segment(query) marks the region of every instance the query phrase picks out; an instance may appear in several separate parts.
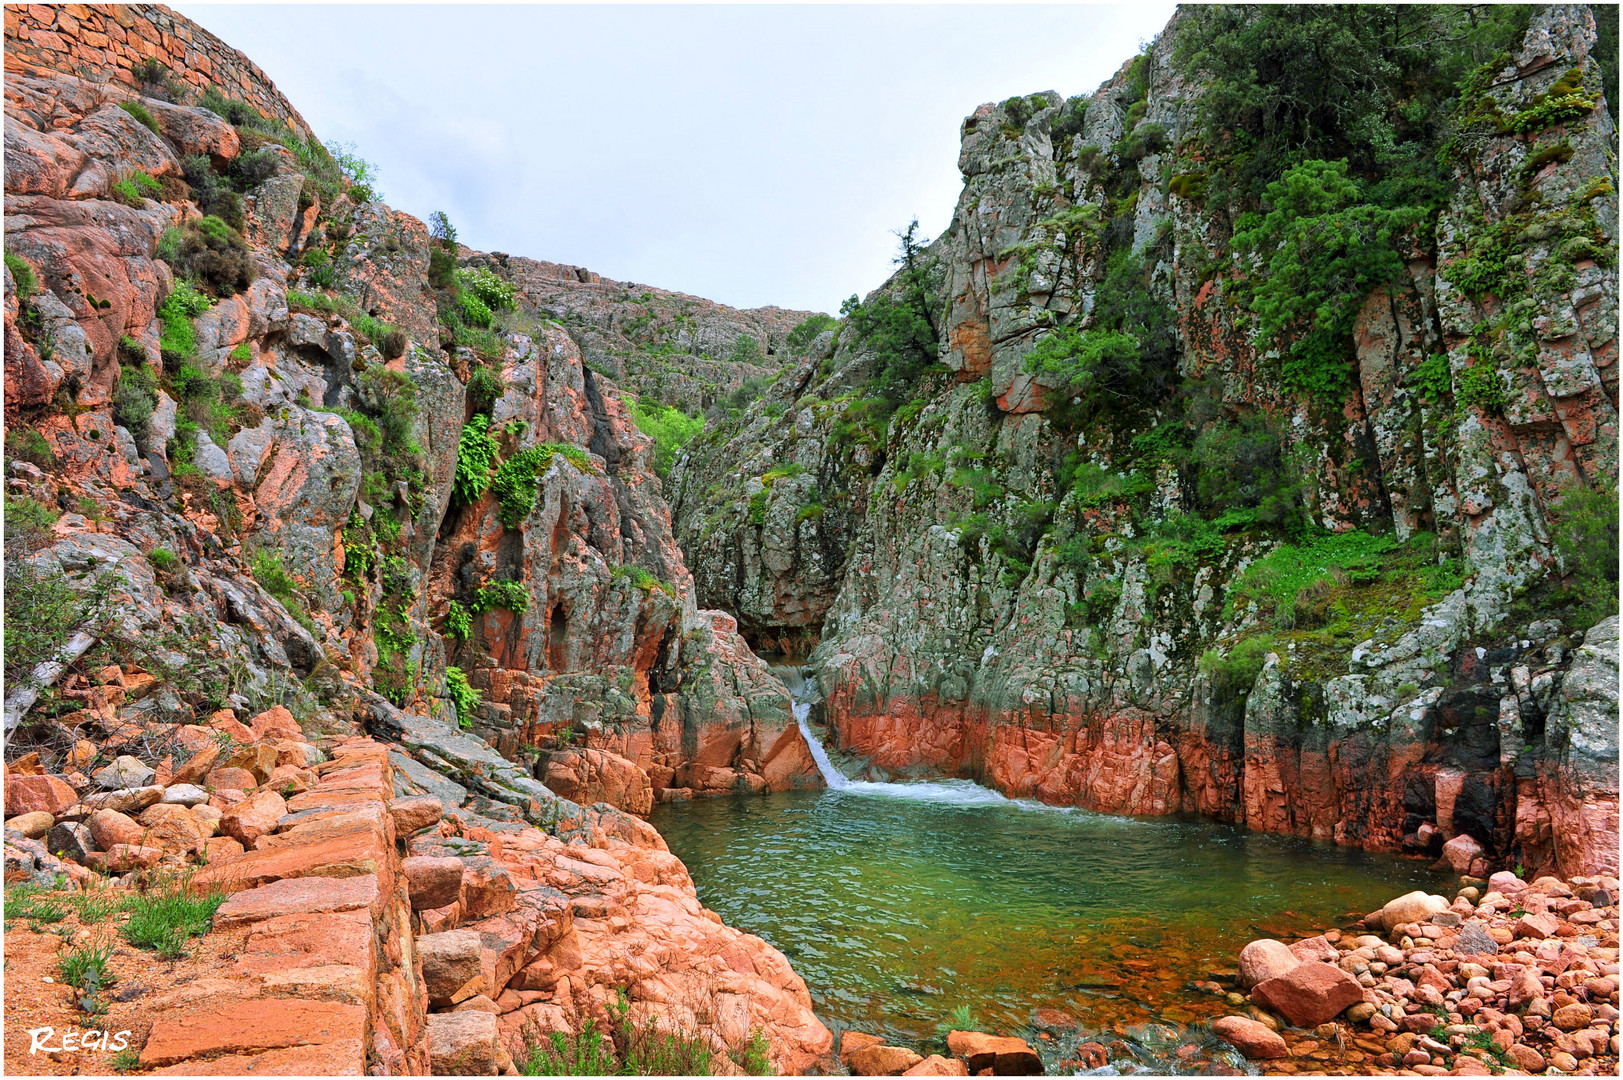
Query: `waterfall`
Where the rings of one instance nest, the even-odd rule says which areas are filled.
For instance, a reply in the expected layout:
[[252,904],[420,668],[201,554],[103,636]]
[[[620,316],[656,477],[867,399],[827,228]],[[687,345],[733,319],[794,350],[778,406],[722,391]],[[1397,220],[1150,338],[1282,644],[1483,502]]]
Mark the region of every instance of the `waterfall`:
[[808,722],[815,691],[806,680],[803,667],[773,664],[770,669],[783,683],[793,702],[792,711],[800,731],[829,789],[836,792],[965,805],[994,805],[1015,806],[1025,809],[1054,809],[1026,800],[1011,800],[997,792],[966,780],[953,780],[889,783],[851,780],[838,771],[830,759],[826,750]]

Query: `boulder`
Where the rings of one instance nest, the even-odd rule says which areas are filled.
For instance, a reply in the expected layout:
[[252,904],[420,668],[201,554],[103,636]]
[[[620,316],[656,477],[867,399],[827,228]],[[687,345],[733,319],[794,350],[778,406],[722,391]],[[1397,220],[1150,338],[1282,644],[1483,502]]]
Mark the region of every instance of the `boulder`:
[[481,974],[481,938],[478,932],[470,930],[454,930],[420,936],[417,940],[418,952],[422,960],[423,976],[431,1003],[436,1008],[448,1007],[485,991]]
[[389,812],[394,819],[396,836],[403,839],[421,830],[437,824],[443,816],[444,806],[441,800],[431,795],[401,797],[391,800],[388,805]]
[[274,736],[279,736],[301,742],[304,738],[302,730],[290,712],[284,706],[278,705],[253,717],[248,724],[251,730],[262,739]]
[[1248,989],[1263,981],[1283,975],[1304,961],[1290,947],[1275,939],[1258,939],[1249,943],[1241,950],[1238,960],[1239,980],[1242,986]]
[[97,845],[88,826],[79,822],[65,821],[57,824],[50,830],[45,839],[45,845],[51,853],[84,865],[89,854],[97,849]]
[[46,836],[55,824],[55,819],[51,813],[40,811],[34,811],[6,819],[3,826],[8,830],[13,830],[30,839],[39,839]]
[[55,815],[78,802],[78,795],[72,787],[58,777],[45,775],[20,776],[8,775],[4,782],[4,813],[6,817],[37,812],[43,812]]
[[849,1066],[849,1058],[858,1051],[871,1047],[881,1045],[885,1042],[881,1037],[857,1031],[846,1031],[841,1035],[839,1055],[841,1064]]
[[211,744],[200,749],[185,763],[175,770],[171,778],[171,785],[193,785],[204,779],[216,765],[222,753],[222,748],[217,744]]
[[517,906],[517,887],[510,874],[494,859],[483,856],[473,856],[463,860],[463,869],[461,899],[464,918],[470,920],[482,919],[512,911]]
[[137,815],[161,800],[165,791],[163,787],[153,785],[141,787],[96,793],[85,796],[81,803],[85,809],[91,811],[107,809],[130,815]]
[[923,1061],[922,1055],[906,1048],[882,1045],[870,1045],[851,1054],[846,1062],[854,1075],[869,1076],[899,1076]]
[[948,1034],[948,1048],[951,1053],[964,1059],[971,1073],[977,1073],[989,1067],[995,1075],[1041,1075],[1043,1071],[1040,1059],[1025,1041],[1017,1038],[996,1036],[979,1032],[953,1031]]
[[1341,968],[1322,962],[1301,963],[1285,974],[1259,983],[1252,990],[1253,999],[1281,1014],[1292,1024],[1299,1027],[1313,1027],[1330,1020],[1352,1005],[1363,1000],[1363,990],[1356,979]]
[[1479,842],[1468,834],[1462,833],[1443,844],[1442,857],[1455,873],[1464,874],[1468,872],[1473,862],[1484,855],[1484,850]]
[[227,789],[247,792],[256,788],[259,784],[253,774],[240,768],[226,767],[211,770],[205,778],[205,785],[217,791]]
[[147,831],[148,845],[161,847],[168,851],[183,852],[195,850],[199,842],[212,835],[214,830],[211,824],[207,826],[185,807],[174,804],[158,803],[146,809],[137,820]]
[[452,903],[460,897],[463,883],[464,863],[460,857],[409,856],[402,861],[402,868],[407,880],[409,893],[413,910],[421,911],[442,907]]
[[1556,936],[1560,925],[1559,920],[1549,914],[1535,913],[1526,913],[1518,920],[1513,930],[1515,938],[1525,938],[1542,940]]
[[1337,963],[1339,954],[1335,946],[1322,935],[1291,943],[1289,949],[1299,962],[1320,961],[1331,963]]
[[155,770],[134,757],[127,755],[121,755],[111,764],[95,772],[92,777],[103,789],[110,790],[137,788],[149,785],[155,776]]
[[431,1074],[443,1076],[488,1076],[497,1074],[497,1049],[499,1030],[496,1016],[483,1010],[430,1014],[427,1019]]
[[1283,1038],[1266,1026],[1248,1017],[1232,1015],[1223,1017],[1212,1024],[1212,1032],[1230,1043],[1248,1060],[1269,1060],[1288,1057],[1289,1050]]
[[188,783],[171,784],[163,793],[161,801],[167,804],[175,804],[191,807],[208,801],[208,792],[200,786]]
[[[1390,901],[1378,913],[1381,926],[1389,932],[1399,925],[1425,921],[1432,914],[1449,909],[1450,903],[1443,897],[1417,890]],[[1375,921],[1372,915],[1367,921]]]
[[1509,870],[1495,872],[1489,879],[1487,887],[1489,892],[1497,892],[1506,896],[1514,895],[1528,888],[1528,883]]
[[116,845],[141,845],[147,831],[133,819],[122,813],[111,810],[100,810],[93,813],[87,821],[87,825],[98,847],[105,852]]
[[121,873],[136,869],[144,869],[154,865],[165,855],[161,848],[130,844],[114,844],[104,852],[91,852],[86,857],[86,865],[103,871]]
[[272,832],[287,812],[286,800],[277,792],[268,790],[258,792],[224,812],[219,826],[223,833],[239,841],[246,847],[252,847],[255,840]]
[[1588,1004],[1575,1003],[1556,1009],[1550,1021],[1558,1029],[1565,1032],[1573,1032],[1588,1027],[1594,1019],[1593,1011]]

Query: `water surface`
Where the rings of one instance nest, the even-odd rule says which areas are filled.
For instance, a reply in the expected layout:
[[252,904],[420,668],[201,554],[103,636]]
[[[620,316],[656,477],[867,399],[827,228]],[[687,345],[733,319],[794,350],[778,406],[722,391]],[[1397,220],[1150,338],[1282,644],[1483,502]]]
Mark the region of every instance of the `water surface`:
[[1202,820],[1121,818],[1015,802],[961,780],[924,786],[859,784],[818,792],[729,797],[656,807],[652,821],[693,875],[700,899],[731,925],[761,936],[784,952],[808,984],[819,1016],[834,1029],[854,1028],[917,1044],[932,1037],[957,1006],[968,1006],[979,1025],[1011,1031],[1026,1028],[1037,1008],[1064,1009],[1090,1030],[1124,1032],[1150,1021],[1188,1024],[1228,1012],[1221,1000],[1188,984],[1233,967],[1238,949],[1255,936],[1304,933],[1334,925],[1348,912],[1363,913],[1412,888],[1439,889],[1446,880],[1419,863],[1249,831]]

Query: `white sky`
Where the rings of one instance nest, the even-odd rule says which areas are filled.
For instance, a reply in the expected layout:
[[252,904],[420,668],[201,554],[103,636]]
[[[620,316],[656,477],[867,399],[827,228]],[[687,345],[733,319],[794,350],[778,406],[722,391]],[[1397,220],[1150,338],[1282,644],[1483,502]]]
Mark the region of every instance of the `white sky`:
[[173,7],[248,55],[267,73],[324,140],[350,142],[380,169],[380,187],[388,204],[421,217],[444,208],[469,246],[587,267],[611,278],[683,291],[740,307],[767,305],[835,311],[843,298],[875,288],[890,272],[896,231],[916,215],[930,238],[945,229],[962,183],[956,167],[959,123],[980,103],[1043,90],[1089,94],[1171,18],[1172,3],[1100,6],[812,6],[228,5],[177,3]]

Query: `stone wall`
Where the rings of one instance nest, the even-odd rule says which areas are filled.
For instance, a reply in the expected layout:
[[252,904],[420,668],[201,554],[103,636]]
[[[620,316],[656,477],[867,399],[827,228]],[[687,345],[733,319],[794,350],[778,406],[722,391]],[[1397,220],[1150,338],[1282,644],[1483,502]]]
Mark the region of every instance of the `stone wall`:
[[194,94],[213,84],[229,97],[253,104],[263,115],[285,121],[304,138],[312,134],[304,119],[256,64],[203,28],[161,4],[69,4],[57,6],[7,4],[4,13],[4,46],[8,71],[31,73],[44,71],[74,74],[94,82],[118,82],[140,90],[140,82],[131,71],[145,60],[155,59],[169,68],[175,81]]

